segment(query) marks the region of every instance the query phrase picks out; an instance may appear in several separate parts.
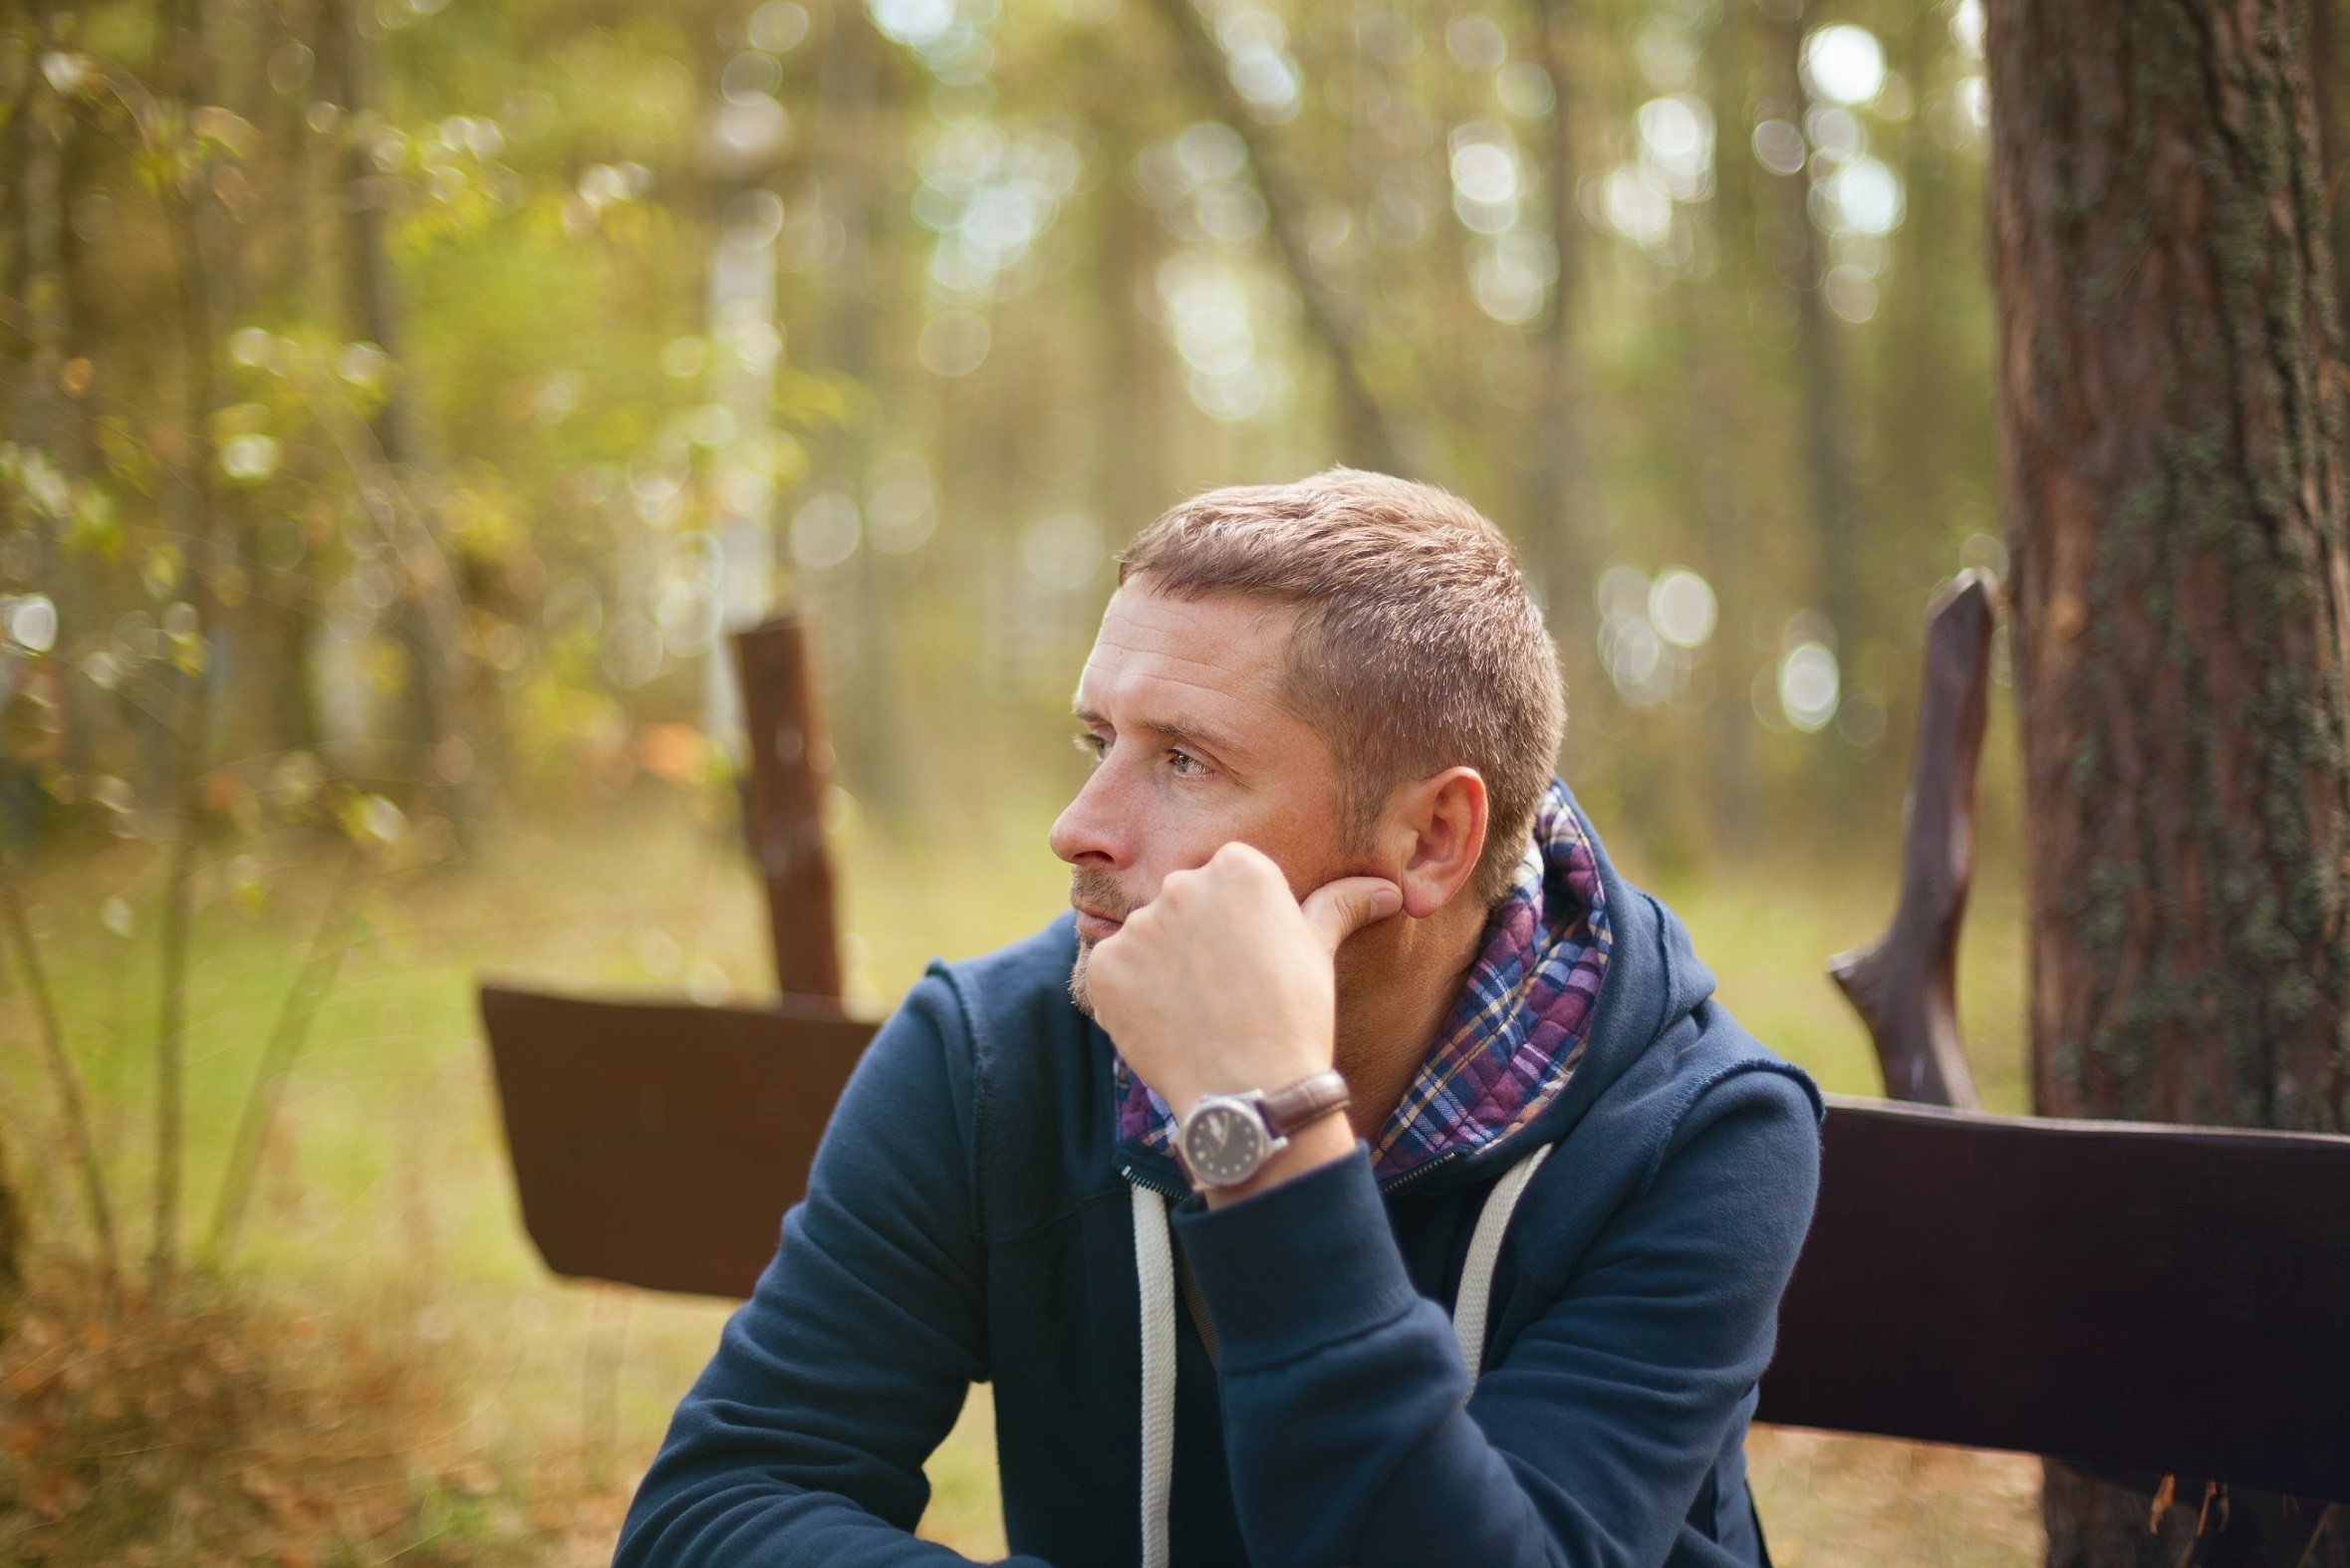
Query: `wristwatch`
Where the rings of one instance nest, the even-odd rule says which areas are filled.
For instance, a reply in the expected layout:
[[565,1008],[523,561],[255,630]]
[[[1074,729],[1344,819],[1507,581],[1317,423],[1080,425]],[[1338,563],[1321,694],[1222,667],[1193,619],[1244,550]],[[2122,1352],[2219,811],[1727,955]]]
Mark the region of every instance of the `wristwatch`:
[[1349,1093],[1345,1079],[1335,1070],[1324,1070],[1269,1094],[1263,1091],[1201,1097],[1179,1124],[1175,1145],[1178,1159],[1194,1187],[1226,1187],[1247,1181],[1302,1129],[1348,1106]]

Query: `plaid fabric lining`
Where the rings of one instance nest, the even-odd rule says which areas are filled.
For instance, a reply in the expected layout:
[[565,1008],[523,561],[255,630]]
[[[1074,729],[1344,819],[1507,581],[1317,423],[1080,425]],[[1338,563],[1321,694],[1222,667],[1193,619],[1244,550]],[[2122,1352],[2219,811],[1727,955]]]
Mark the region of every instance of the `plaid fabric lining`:
[[[1611,952],[1611,933],[1593,846],[1561,783],[1554,779],[1543,798],[1511,891],[1494,910],[1486,926],[1481,953],[1448,1020],[1373,1149],[1374,1172],[1383,1182],[1399,1178],[1448,1154],[1474,1154],[1527,1125],[1563,1093],[1580,1058]],[[1119,1136],[1171,1154],[1175,1123],[1171,1109],[1120,1060],[1116,1063]]]

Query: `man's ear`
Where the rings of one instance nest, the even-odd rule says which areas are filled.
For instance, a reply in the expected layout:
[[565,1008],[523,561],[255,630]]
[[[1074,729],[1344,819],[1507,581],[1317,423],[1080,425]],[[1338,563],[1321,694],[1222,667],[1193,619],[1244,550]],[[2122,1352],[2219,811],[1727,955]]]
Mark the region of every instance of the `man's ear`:
[[1390,802],[1385,831],[1402,871],[1396,878],[1403,892],[1403,913],[1414,918],[1427,918],[1449,905],[1469,883],[1484,849],[1489,810],[1485,781],[1475,769],[1458,765],[1399,790]]

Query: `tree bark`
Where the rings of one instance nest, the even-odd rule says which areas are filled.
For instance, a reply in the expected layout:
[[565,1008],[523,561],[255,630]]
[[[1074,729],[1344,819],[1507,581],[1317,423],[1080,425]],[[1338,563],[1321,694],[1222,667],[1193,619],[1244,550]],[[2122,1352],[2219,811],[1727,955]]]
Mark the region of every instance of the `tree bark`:
[[[2350,813],[2344,662],[2349,604],[2338,453],[2344,424],[2308,0],[1991,0],[1987,8],[2004,494],[2017,562],[2015,653],[2025,768],[2033,1091],[2039,1113],[2332,1131],[2350,1126],[2350,963],[2344,947]],[[2051,1465],[2045,1503],[2053,1563],[2296,1562],[2321,1511],[2238,1494],[2201,1510],[2202,1483],[2176,1478],[2170,1519],[2151,1533],[2155,1489]],[[2256,1525],[2268,1515],[2304,1521],[2298,1538]]]
[[2333,248],[2333,281],[2337,313],[2343,300],[2350,297],[2342,269],[2350,263],[2350,204],[2344,203],[2345,137],[2343,94],[2344,46],[2339,0],[2310,0],[2309,58],[2319,117],[2319,131],[2330,235]]

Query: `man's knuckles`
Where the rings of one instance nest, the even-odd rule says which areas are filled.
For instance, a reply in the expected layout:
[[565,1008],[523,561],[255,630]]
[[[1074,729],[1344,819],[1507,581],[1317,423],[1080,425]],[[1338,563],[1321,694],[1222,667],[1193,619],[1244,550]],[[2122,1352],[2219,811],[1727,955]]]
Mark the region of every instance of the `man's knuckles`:
[[1286,878],[1273,860],[1254,846],[1238,841],[1232,841],[1221,847],[1207,866],[1227,885],[1257,894],[1275,894],[1293,903]]

